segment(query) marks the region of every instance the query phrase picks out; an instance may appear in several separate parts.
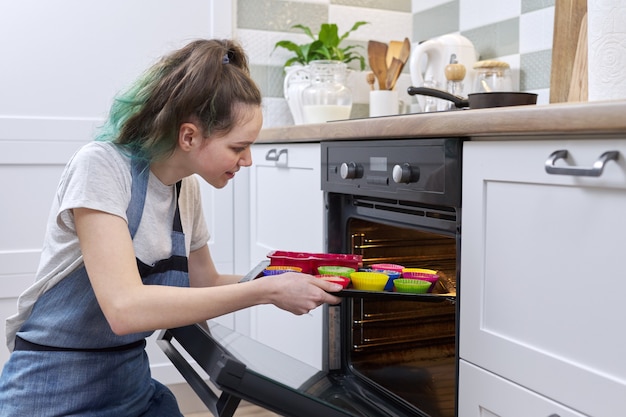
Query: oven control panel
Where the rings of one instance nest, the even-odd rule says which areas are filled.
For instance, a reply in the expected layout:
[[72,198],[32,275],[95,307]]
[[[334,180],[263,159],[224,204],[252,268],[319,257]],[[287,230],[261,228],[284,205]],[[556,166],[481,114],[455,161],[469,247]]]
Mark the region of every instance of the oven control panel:
[[438,204],[446,202],[460,202],[461,172],[461,158],[462,140],[458,138],[438,138],[434,139],[401,139],[361,140],[330,142],[322,142],[322,187],[323,191]]

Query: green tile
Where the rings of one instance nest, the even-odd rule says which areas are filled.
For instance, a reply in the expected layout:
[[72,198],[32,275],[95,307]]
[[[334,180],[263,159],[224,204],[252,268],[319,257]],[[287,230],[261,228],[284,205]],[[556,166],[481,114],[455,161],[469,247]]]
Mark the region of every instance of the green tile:
[[555,0],[521,0],[521,7],[522,13],[526,13],[550,7],[555,5]]
[[312,28],[313,29],[318,28],[324,22],[328,22],[328,5],[278,0],[237,0],[237,27],[243,29],[248,29],[289,32],[292,31],[301,33],[301,31],[290,28],[295,24],[301,24]]
[[284,97],[284,90],[283,92],[284,84],[284,80],[285,74],[282,66],[269,66],[267,71],[268,75],[268,96],[275,97]]
[[406,12],[411,12],[411,0],[331,0],[331,4],[336,5],[342,5],[354,7],[360,7],[395,11]]
[[350,119],[354,119],[365,118],[369,117],[369,104],[359,103],[353,103],[350,116]]
[[251,65],[250,70],[251,76],[258,85],[261,90],[263,97],[277,97],[281,98],[284,97],[283,90],[284,71],[282,67],[263,65]]
[[520,55],[520,90],[524,91],[550,88],[550,83],[551,62],[552,56],[552,49],[544,50]]
[[269,86],[269,80],[268,75],[267,66],[257,65],[250,65],[250,73],[251,77],[257,84],[261,91],[263,97],[268,96]]
[[462,35],[471,40],[479,54],[481,60],[487,59],[519,53],[519,17],[462,32]]
[[412,37],[413,41],[420,42],[449,33],[459,31],[459,0],[454,1],[413,14],[413,32]]

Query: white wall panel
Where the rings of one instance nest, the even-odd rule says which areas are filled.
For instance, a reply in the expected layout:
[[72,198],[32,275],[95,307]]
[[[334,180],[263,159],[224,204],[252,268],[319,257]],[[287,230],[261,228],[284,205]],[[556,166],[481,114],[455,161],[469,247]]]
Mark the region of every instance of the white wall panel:
[[[16,298],[33,280],[37,268],[49,210],[58,181],[65,164],[78,147],[92,139],[95,130],[103,121],[115,94],[127,86],[144,70],[160,56],[196,38],[232,37],[233,17],[232,2],[223,0],[113,0],[101,1],[61,0],[55,1],[21,0],[16,2],[0,1],[0,48],[2,55],[0,70],[0,187],[3,191],[0,206],[0,368],[8,356],[5,344],[4,318],[15,313]],[[232,239],[232,188],[208,193],[206,204],[215,205],[228,214],[219,223],[211,218],[213,239]],[[152,364],[164,383],[183,382],[182,378],[155,344],[149,343],[148,350]],[[225,242],[226,249],[215,250],[217,264],[228,271],[233,269],[232,243]],[[212,207],[205,207],[206,211],[217,217]]]
[[0,1],[0,48],[3,52],[3,64],[0,68],[0,115],[43,116],[102,117],[106,112],[114,94],[130,82],[151,63],[164,53],[192,39],[211,36],[210,21],[211,1],[195,0],[137,0],[133,1],[117,0],[98,1],[66,0],[51,1],[21,0],[16,2]]

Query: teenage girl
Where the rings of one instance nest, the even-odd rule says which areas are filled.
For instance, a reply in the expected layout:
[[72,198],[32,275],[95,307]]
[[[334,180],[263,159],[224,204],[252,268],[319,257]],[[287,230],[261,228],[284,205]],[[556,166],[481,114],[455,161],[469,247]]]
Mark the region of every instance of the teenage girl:
[[151,378],[144,340],[155,330],[189,325],[258,304],[271,304],[295,314],[304,314],[324,303],[337,303],[341,300],[330,293],[340,291],[340,286],[303,274],[287,273],[279,276],[239,283],[240,276],[220,274],[215,268],[207,244],[209,235],[202,212],[197,175],[216,188],[223,188],[241,168],[252,165],[250,148],[262,126],[261,93],[249,74],[247,57],[239,45],[229,40],[197,40],[168,55],[148,70],[129,90],[115,98],[108,119],[94,142],[85,145],[73,156],[62,175],[52,206],[36,282],[19,297],[17,314],[7,320],[7,344],[12,352],[0,378],[0,416],[181,416],[175,398],[167,388]]

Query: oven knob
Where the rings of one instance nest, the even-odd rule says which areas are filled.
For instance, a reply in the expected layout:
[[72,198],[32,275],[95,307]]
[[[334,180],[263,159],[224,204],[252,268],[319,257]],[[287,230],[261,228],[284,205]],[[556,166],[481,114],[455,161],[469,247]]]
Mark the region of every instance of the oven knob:
[[401,165],[394,165],[392,172],[392,177],[395,183],[413,183],[419,180],[420,173],[418,167],[412,167],[409,163],[405,163]]
[[363,168],[359,165],[353,162],[345,163],[345,162],[340,165],[340,175],[342,179],[352,179],[361,178],[363,174]]

